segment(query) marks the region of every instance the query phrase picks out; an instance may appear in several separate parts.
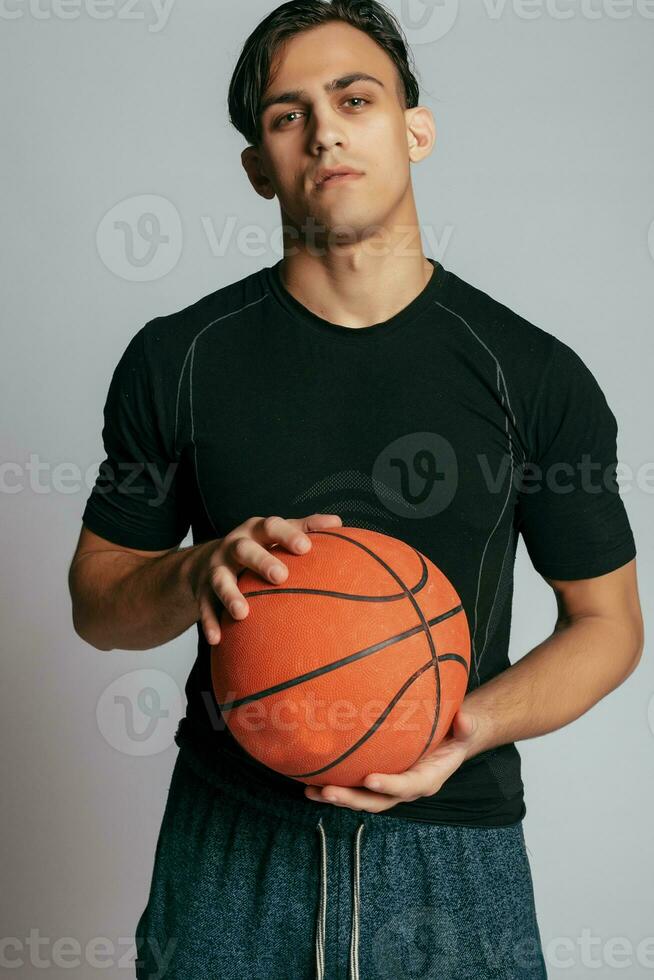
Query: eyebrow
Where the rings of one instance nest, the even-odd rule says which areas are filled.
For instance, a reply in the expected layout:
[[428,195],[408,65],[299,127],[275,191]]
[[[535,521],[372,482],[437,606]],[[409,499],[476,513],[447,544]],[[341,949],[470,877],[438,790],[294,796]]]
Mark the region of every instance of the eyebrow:
[[[363,72],[353,72],[339,78],[334,79],[323,86],[326,92],[331,92],[345,89],[355,82],[360,81],[365,81],[372,82],[384,89],[383,83],[375,77]],[[268,96],[261,104],[260,109],[261,116],[271,105],[293,103],[301,101],[307,97],[307,92],[302,89],[298,89]]]

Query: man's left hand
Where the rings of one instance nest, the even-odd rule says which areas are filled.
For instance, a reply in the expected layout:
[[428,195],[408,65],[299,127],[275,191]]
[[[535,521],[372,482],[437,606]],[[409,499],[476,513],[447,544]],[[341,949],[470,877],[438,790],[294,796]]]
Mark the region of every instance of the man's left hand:
[[306,786],[305,796],[317,802],[327,802],[359,811],[364,810],[375,813],[389,809],[401,802],[413,802],[421,797],[434,795],[467,758],[475,754],[473,750],[478,724],[476,717],[468,710],[464,711],[460,708],[455,715],[447,735],[434,751],[425,755],[411,768],[400,774],[371,774],[364,779],[364,787],[343,787],[334,785],[318,786]]

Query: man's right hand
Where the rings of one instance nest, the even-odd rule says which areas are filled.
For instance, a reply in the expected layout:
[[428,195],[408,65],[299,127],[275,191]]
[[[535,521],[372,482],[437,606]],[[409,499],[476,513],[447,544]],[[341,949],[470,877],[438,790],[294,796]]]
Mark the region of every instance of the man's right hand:
[[247,567],[274,584],[282,584],[288,573],[288,568],[279,557],[267,549],[274,545],[282,545],[289,553],[302,554],[310,550],[312,541],[306,532],[343,526],[339,515],[315,514],[305,518],[253,517],[242,523],[223,538],[208,542],[194,550],[188,574],[191,588],[199,606],[199,617],[207,642],[214,645],[220,641],[221,634],[219,613],[216,609],[216,597],[235,619],[243,619],[248,615],[249,607],[237,585],[237,575]]

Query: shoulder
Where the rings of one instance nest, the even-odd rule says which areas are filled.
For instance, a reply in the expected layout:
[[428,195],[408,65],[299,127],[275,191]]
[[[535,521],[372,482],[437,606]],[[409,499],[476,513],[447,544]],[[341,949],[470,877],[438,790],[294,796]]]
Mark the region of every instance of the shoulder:
[[560,432],[560,438],[577,439],[585,428],[603,434],[608,439],[615,430],[616,422],[600,384],[580,353],[559,337],[535,323],[478,287],[447,271],[442,303],[460,329],[457,333],[458,344],[465,344],[465,355],[475,367],[483,370],[509,408],[510,415],[521,438],[525,456],[538,460]]
[[263,273],[261,269],[236,281],[223,286],[177,311],[155,317],[143,326],[137,333],[149,362],[153,365],[164,363],[182,365],[194,343],[209,330],[229,330],[231,326],[239,323],[239,316],[263,301],[267,294]]
[[548,389],[553,393],[568,391],[575,385],[597,389],[597,380],[580,352],[558,336],[542,327],[483,290],[447,270],[447,287],[444,291],[443,305],[471,335],[477,348],[486,350],[486,356],[493,360],[506,379],[511,379],[511,389],[524,389],[526,395],[534,395]]
[[555,348],[562,342],[553,334],[508,306],[496,297],[448,270],[447,275],[448,282],[442,305],[454,316],[459,318],[480,343],[486,344],[490,350],[498,356],[502,355],[537,362],[542,366],[552,358]]
[[172,454],[176,452],[190,432],[189,411],[189,390],[196,343],[203,337],[222,341],[226,337],[224,331],[236,330],[244,324],[238,314],[246,312],[266,298],[264,270],[260,270],[237,281],[224,286],[177,311],[151,319],[133,335],[122,357],[116,374],[120,381],[121,389],[141,393],[141,401],[148,401],[156,418],[157,428]]

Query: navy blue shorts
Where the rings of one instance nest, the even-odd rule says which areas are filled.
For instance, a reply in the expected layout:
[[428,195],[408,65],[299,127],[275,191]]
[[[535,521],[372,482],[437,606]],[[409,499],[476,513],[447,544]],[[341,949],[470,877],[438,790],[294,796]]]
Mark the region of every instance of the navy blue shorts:
[[296,798],[246,781],[232,765],[220,760],[220,770],[210,769],[182,745],[175,764],[156,849],[149,899],[136,927],[137,980],[352,980],[536,980],[547,978],[535,908],[532,879],[521,822],[506,827],[480,828],[423,823]]

